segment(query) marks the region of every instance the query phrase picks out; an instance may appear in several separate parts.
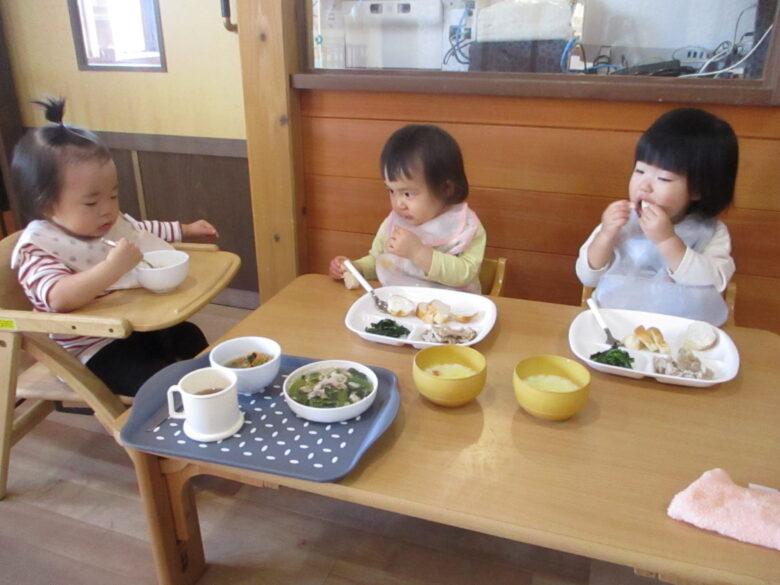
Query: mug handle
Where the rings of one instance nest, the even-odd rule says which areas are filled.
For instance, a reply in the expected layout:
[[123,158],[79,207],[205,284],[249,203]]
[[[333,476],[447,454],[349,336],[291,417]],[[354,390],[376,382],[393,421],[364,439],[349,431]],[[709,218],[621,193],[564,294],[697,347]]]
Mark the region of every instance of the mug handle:
[[181,397],[182,391],[180,387],[175,385],[169,387],[167,394],[168,410],[170,418],[181,419],[185,418],[185,415],[183,409],[178,412],[175,408],[174,397],[174,393],[178,392]]

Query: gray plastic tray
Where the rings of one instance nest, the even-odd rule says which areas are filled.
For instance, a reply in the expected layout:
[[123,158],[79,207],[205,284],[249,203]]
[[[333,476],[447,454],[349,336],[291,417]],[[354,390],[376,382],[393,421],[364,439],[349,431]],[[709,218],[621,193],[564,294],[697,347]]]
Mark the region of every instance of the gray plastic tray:
[[389,426],[397,414],[400,403],[396,376],[387,369],[370,366],[379,379],[378,394],[372,406],[360,416],[344,422],[327,424],[311,422],[298,417],[287,406],[281,390],[284,377],[297,368],[316,359],[283,355],[279,376],[263,392],[249,395],[239,395],[239,404],[245,416],[245,423],[236,434],[220,441],[207,443],[194,441],[182,432],[182,419],[168,419],[157,425],[153,424],[167,409],[166,390],[189,371],[209,365],[208,354],[194,359],[176,363],[158,372],[143,385],[135,399],[131,415],[120,434],[121,441],[128,446],[154,454],[176,456],[320,482],[334,481],[351,471],[366,451]]

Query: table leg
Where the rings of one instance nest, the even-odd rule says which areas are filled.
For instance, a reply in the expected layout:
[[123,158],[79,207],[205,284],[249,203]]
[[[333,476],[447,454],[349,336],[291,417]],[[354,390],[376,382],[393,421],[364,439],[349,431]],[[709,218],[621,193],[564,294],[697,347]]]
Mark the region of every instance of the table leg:
[[192,485],[186,480],[176,480],[176,475],[171,482],[161,469],[161,459],[154,455],[143,453],[134,449],[127,449],[134,464],[140,492],[149,528],[153,554],[157,572],[159,585],[193,585],[202,575],[205,570],[205,558]]

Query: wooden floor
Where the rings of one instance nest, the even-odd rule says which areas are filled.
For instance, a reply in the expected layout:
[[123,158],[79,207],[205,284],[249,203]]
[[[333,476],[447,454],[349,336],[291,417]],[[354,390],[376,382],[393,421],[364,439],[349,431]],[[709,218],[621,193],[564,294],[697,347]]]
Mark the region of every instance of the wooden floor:
[[[199,585],[293,584],[298,585],[424,585],[459,585],[489,583],[493,585],[646,585],[658,582],[635,576],[630,569],[333,500],[287,489],[259,489],[211,478],[198,478],[196,482],[202,530],[209,567]],[[0,585],[39,585],[57,583],[68,585],[131,585],[156,583],[143,515],[132,467],[123,449],[107,436],[92,417],[54,413],[12,449],[8,496],[0,504]],[[243,313],[212,306],[195,319],[211,341]]]

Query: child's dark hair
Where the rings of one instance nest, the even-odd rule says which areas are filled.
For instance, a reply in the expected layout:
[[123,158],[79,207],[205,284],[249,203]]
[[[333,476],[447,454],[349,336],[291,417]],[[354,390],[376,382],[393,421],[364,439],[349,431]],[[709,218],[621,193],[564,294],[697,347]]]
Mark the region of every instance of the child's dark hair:
[[12,180],[16,195],[20,203],[22,214],[26,220],[43,219],[57,202],[62,185],[62,167],[64,163],[91,160],[109,160],[111,156],[110,151],[94,133],[86,129],[62,123],[66,100],[49,98],[43,101],[33,101],[45,109],[46,119],[53,124],[29,130],[18,143],[14,149],[11,168]]
[[729,123],[699,108],[679,108],[668,112],[659,117],[641,137],[636,147],[635,160],[686,176],[690,194],[697,197],[687,209],[686,214],[696,213],[705,218],[715,217],[729,206],[733,200],[739,157],[737,138]]
[[[393,133],[385,144],[380,157],[380,172],[391,181],[411,176],[411,169],[417,166],[421,166],[427,185],[437,197],[449,204],[456,204],[465,200],[468,195],[469,187],[465,172],[462,154],[456,141],[449,133],[434,125],[407,125]],[[452,189],[447,189],[448,182],[452,185]]]

